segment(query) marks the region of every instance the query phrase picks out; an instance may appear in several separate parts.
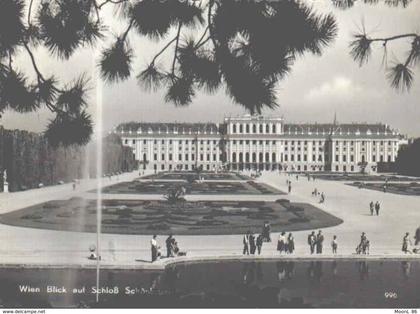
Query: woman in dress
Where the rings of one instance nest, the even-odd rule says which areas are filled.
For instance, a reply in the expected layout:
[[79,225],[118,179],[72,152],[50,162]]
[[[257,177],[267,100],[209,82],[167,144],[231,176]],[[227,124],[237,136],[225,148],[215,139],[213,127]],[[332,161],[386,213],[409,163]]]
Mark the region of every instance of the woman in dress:
[[283,232],[279,235],[277,249],[278,250],[280,254],[281,253],[285,250],[286,240],[285,232]]
[[289,233],[288,237],[287,242],[288,253],[292,254],[295,248],[294,242],[294,238],[292,234],[293,233]]
[[408,231],[406,233],[403,239],[402,251],[405,253],[409,253],[412,254],[411,246],[411,242]]

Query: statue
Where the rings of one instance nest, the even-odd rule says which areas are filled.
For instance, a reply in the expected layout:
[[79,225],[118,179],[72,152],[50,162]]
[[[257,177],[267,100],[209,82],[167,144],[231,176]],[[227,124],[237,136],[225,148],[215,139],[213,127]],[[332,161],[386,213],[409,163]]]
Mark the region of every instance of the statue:
[[3,175],[3,191],[4,193],[8,193],[9,191],[8,187],[7,174],[7,170],[4,170]]

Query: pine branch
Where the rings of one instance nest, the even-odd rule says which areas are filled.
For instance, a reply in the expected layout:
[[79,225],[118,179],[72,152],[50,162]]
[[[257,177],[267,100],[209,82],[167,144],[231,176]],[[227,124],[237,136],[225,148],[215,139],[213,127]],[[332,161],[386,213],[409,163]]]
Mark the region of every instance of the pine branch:
[[127,0],[107,0],[105,1],[99,5],[98,4],[98,9],[100,9],[104,6],[109,3],[115,4],[119,4],[129,1]]
[[125,41],[134,23],[134,19],[131,19],[129,25],[121,38],[123,42]]
[[25,42],[23,42],[25,49],[30,57],[32,65],[35,71],[37,76],[38,82],[44,82],[45,80],[45,79],[42,74],[37,65],[34,55],[30,49],[27,43]]
[[379,41],[384,43],[384,45],[389,41],[398,40],[398,39],[414,37],[414,38],[419,37],[419,35],[415,33],[410,33],[406,34],[403,34],[389,37],[383,38],[368,38],[369,41],[374,42]]
[[156,54],[152,60],[151,64],[154,64],[157,58],[169,47],[172,43],[176,41],[177,37],[176,36],[171,40]]
[[176,61],[177,57],[179,42],[181,29],[182,27],[182,23],[179,23],[178,29],[176,37],[176,43],[175,48],[173,61],[172,66],[172,75],[174,75]]
[[28,10],[28,24],[30,27],[31,23],[31,13],[33,4],[33,0],[30,0],[30,2]]

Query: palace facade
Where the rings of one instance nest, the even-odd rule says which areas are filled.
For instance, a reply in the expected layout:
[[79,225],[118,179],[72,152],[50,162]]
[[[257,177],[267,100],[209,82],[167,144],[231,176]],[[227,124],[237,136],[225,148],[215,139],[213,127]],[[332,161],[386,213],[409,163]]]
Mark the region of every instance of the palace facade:
[[285,124],[283,118],[245,115],[241,117],[233,117],[225,118],[223,123],[123,123],[112,131],[121,137],[124,145],[131,147],[142,168],[159,171],[190,170],[200,167],[205,170],[225,169],[229,170],[292,171],[311,171],[359,172],[363,169],[367,172],[376,172],[380,163],[394,162],[404,138],[398,132],[383,124],[362,124],[358,123],[346,124]]

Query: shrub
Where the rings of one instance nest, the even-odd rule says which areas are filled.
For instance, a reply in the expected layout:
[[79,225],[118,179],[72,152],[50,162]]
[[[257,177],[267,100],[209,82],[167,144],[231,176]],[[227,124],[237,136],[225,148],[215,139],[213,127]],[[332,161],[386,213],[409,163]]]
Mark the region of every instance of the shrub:
[[34,213],[30,214],[27,214],[22,216],[21,219],[28,219],[33,220],[42,219],[43,217],[42,215]]
[[161,222],[163,223],[157,223],[148,225],[147,228],[147,229],[152,230],[166,230],[170,229],[170,226],[168,224]]
[[290,218],[289,221],[291,223],[306,223],[310,221],[308,218],[304,217],[292,217],[294,218]]
[[61,217],[66,218],[71,217],[73,213],[71,212],[66,212],[68,211],[64,212],[63,212],[56,215],[57,217]]
[[53,209],[57,207],[54,203],[49,203],[51,202],[44,204],[43,207],[45,209]]
[[290,200],[286,199],[279,199],[274,202],[281,204],[283,204],[281,205],[288,204],[286,205],[290,204]]
[[291,207],[287,208],[288,211],[295,212],[303,212],[304,210],[304,208],[296,206],[289,206]]

